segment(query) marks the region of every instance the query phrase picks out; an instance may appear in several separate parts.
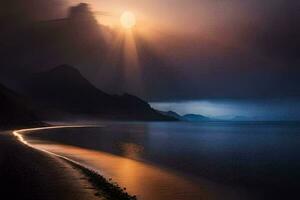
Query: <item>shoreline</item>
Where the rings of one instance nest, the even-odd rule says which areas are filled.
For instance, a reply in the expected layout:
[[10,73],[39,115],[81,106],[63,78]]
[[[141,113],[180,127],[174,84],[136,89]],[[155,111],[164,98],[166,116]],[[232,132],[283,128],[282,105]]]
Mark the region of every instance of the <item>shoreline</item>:
[[100,199],[94,195],[95,190],[83,175],[62,160],[58,158],[33,149],[22,143],[17,140],[11,135],[11,131],[0,131],[0,190],[1,194],[9,199],[23,199],[28,200],[32,199],[41,200],[74,200],[89,199],[93,200]]
[[[150,200],[155,198],[160,199],[166,198],[171,199],[170,197],[177,199],[178,193],[185,192],[190,193],[187,195],[183,195],[190,199],[201,199],[205,197],[209,199],[238,199],[234,196],[240,196],[244,199],[251,199],[246,197],[246,191],[242,188],[238,187],[236,191],[233,191],[232,187],[217,183],[204,178],[198,177],[197,178],[185,173],[171,169],[157,163],[146,162],[142,162],[138,160],[125,158],[121,156],[90,149],[83,149],[86,147],[77,147],[76,144],[66,144],[62,141],[57,144],[53,144],[49,140],[45,145],[41,144],[29,135],[36,133],[32,132],[28,132],[28,140],[37,147],[61,155],[66,156],[68,161],[69,158],[88,166],[87,168],[92,167],[92,169],[100,169],[107,177],[111,177],[123,186],[125,186],[131,194],[137,194],[137,195]],[[128,180],[132,179],[135,180],[143,180],[144,176],[148,176],[150,181],[143,181],[143,186],[155,185],[156,189],[151,192],[151,196],[148,188],[140,186],[137,190],[131,188],[137,188],[137,186]],[[123,166],[125,162],[125,166],[130,166],[132,170],[126,172],[121,179],[117,176],[113,173],[118,173],[123,171],[122,167],[115,167],[118,166]],[[156,191],[160,191],[160,188],[164,188],[167,187],[174,188],[159,195],[152,195]],[[123,181],[124,176],[131,178]],[[42,129],[37,129],[37,135],[39,132]],[[80,157],[81,153],[85,158]],[[131,171],[136,171],[136,173],[129,172]],[[142,171],[142,173],[138,173],[137,171]],[[155,183],[150,180],[156,180]],[[23,136],[27,136],[26,132]],[[64,128],[71,128],[69,126]]]
[[[75,128],[82,127],[104,127],[103,126],[73,126],[67,125],[69,126],[55,126],[38,128],[26,129],[15,131],[13,133],[21,142],[31,146],[37,150],[42,151],[60,158],[87,177],[89,182],[98,190],[94,195],[104,196],[108,199],[125,199],[136,199],[136,196],[130,196],[127,191],[132,194],[136,194],[141,197],[151,200],[152,199],[177,199],[177,195],[185,191],[189,195],[183,194],[188,199],[201,199],[204,197],[208,199],[240,199],[237,197],[241,197],[244,199],[252,199],[252,197],[257,195],[251,194],[249,197],[249,192],[239,187],[234,188],[232,187],[210,181],[206,179],[186,177],[181,173],[179,174],[172,170],[155,165],[147,165],[150,163],[141,163],[137,161],[113,155],[103,152],[93,152],[93,150],[87,150],[74,147],[61,144],[63,145],[61,147],[50,144],[40,144],[32,138],[29,135],[36,130],[38,134],[40,130],[53,129]],[[131,189],[137,186],[129,180],[142,180],[146,176],[150,177],[149,181],[144,180],[144,187],[137,189]],[[173,189],[161,194],[162,195],[155,194],[155,191],[161,191],[161,188],[167,188],[171,187]],[[125,170],[118,166],[124,166],[124,165],[133,169],[129,171]],[[123,189],[112,181],[112,179],[129,190]],[[119,193],[123,197],[113,198],[111,197]],[[113,174],[116,173],[123,173],[121,178]],[[104,173],[106,177],[110,178],[109,181],[100,175]],[[156,189],[150,188],[150,193],[148,185],[154,185]],[[103,193],[103,188],[109,189],[107,193]],[[84,159],[79,156],[83,155]],[[97,170],[101,168],[101,172]],[[112,143],[106,143],[110,145]]]
[[125,188],[120,187],[118,184],[111,182],[104,177],[98,172],[83,164],[68,158],[64,156],[59,155],[46,150],[35,147],[26,141],[24,137],[21,133],[38,130],[55,129],[67,128],[86,127],[96,127],[93,125],[87,125],[85,126],[81,125],[73,126],[51,126],[47,127],[31,128],[15,130],[10,133],[17,139],[20,144],[24,144],[32,150],[36,150],[44,154],[56,157],[74,169],[78,172],[85,177],[88,182],[96,192],[93,194],[97,197],[101,197],[101,199],[118,200],[122,199],[123,200],[137,200],[136,196],[133,196],[127,193]]

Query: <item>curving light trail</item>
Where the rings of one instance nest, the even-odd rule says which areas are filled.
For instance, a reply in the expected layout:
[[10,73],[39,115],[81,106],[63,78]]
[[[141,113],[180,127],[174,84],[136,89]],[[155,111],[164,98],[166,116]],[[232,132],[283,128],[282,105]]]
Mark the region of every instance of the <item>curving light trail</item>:
[[22,133],[35,131],[44,130],[58,129],[69,128],[79,128],[98,127],[102,127],[104,126],[94,125],[75,125],[69,126],[65,125],[67,126],[52,126],[46,127],[32,128],[16,130],[11,133],[22,143],[29,147],[34,149],[48,154],[65,160],[70,162],[78,166],[82,167],[95,173],[101,176],[102,176],[99,171],[88,166],[82,163],[76,161],[65,156],[60,155],[35,146],[26,141],[26,140],[22,134]]

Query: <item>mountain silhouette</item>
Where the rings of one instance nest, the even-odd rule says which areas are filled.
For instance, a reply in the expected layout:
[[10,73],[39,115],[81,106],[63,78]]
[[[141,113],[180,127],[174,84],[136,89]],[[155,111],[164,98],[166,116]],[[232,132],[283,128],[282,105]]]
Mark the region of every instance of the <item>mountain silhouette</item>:
[[192,114],[180,115],[177,113],[173,111],[169,111],[165,112],[161,111],[162,114],[173,118],[176,118],[177,120],[191,122],[200,122],[211,121],[212,119],[208,117],[202,115],[196,114]]
[[173,111],[169,111],[165,112],[164,111],[160,111],[161,114],[174,118],[181,121],[184,121],[183,117],[177,113]]
[[24,93],[37,105],[37,110],[57,111],[61,111],[73,114],[81,114],[96,117],[100,117],[104,119],[141,120],[174,120],[174,118],[162,115],[157,111],[151,108],[148,103],[130,94],[116,95],[111,95],[104,92],[95,87],[86,79],[82,75],[76,68],[68,65],[62,65],[53,69],[43,72],[35,74],[26,81]]
[[187,115],[183,115],[182,118],[186,121],[195,122],[206,121],[210,121],[211,119],[205,116],[197,114],[185,114]]
[[[172,70],[173,66],[154,48],[153,44],[141,35],[134,32],[133,37],[138,55],[137,60],[139,64],[135,73],[128,72],[135,67],[127,63],[127,58],[125,52],[130,52],[127,43],[128,37],[122,30],[110,28],[98,22],[89,5],[85,3],[81,3],[70,8],[68,14],[63,18],[30,21],[22,26],[14,29],[10,29],[4,37],[0,31],[1,38],[4,38],[0,42],[0,78],[2,82],[11,87],[18,85],[23,76],[38,72],[42,70],[45,71],[63,63],[67,63],[79,69],[85,76],[89,80],[97,87],[111,93],[122,93],[124,92],[133,93],[141,97],[149,99],[153,95],[162,97],[172,90],[178,88],[179,82],[175,81],[179,73]],[[153,77],[165,77],[157,79],[153,82]],[[140,80],[139,84],[132,80]]]
[[22,97],[4,86],[0,84],[0,111],[1,109],[0,116],[0,128],[18,127],[25,126],[30,126],[41,125],[41,124],[37,119],[33,112]]

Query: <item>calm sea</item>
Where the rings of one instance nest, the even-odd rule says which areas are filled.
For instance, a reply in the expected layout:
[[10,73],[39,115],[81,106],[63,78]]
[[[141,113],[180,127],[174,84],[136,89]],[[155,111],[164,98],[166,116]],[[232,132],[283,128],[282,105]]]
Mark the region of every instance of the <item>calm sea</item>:
[[111,178],[122,186],[126,187],[129,192],[138,195],[139,199],[146,200],[162,200],[223,199],[290,199],[289,197],[298,193],[300,176],[300,123],[286,123],[270,122],[266,123],[244,122],[235,123],[223,122],[191,123],[178,122],[134,123],[113,123],[106,122],[99,125],[102,127],[76,128],[69,128],[38,131],[31,133],[27,136],[35,145],[85,163],[96,169],[106,177]]

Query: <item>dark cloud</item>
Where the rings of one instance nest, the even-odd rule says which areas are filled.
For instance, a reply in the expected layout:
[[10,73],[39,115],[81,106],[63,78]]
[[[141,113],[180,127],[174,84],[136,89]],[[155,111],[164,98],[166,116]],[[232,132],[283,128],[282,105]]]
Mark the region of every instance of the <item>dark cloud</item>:
[[[6,32],[1,31],[0,50],[1,78],[13,80],[21,76],[54,67],[61,64],[69,64],[79,68],[82,73],[101,89],[111,92],[129,92],[150,100],[169,100],[215,98],[281,98],[300,97],[300,88],[299,49],[300,45],[299,22],[299,3],[291,0],[285,1],[278,0],[273,2],[267,1],[254,1],[244,6],[248,13],[248,18],[238,16],[243,12],[237,12],[236,20],[232,20],[232,25],[225,24],[224,32],[215,30],[219,38],[213,39],[186,35],[182,36],[160,33],[161,41],[155,44],[138,35],[135,38],[136,45],[140,67],[139,72],[140,84],[132,84],[126,87],[124,72],[128,66],[124,64],[124,40],[117,31],[98,24],[93,13],[87,4],[81,4],[70,9],[66,18],[61,18],[63,7],[60,1],[33,0],[23,1],[13,0],[4,2],[0,9],[1,17],[1,24],[9,27],[19,23],[28,25]],[[230,32],[231,38],[227,37],[225,32]]]
[[288,0],[289,1],[284,1],[279,4],[274,8],[273,8],[269,14],[265,16],[264,23],[260,24],[262,25],[253,30],[253,36],[252,40],[253,44],[257,44],[258,50],[262,50],[264,54],[278,60],[283,59],[290,63],[299,59],[298,53],[300,49],[300,4],[298,1],[294,1]]
[[0,12],[0,16],[1,22],[7,24],[24,22],[57,18],[62,16],[64,14],[65,4],[63,0],[25,0],[27,1],[21,0],[3,0],[5,1],[1,1]]

